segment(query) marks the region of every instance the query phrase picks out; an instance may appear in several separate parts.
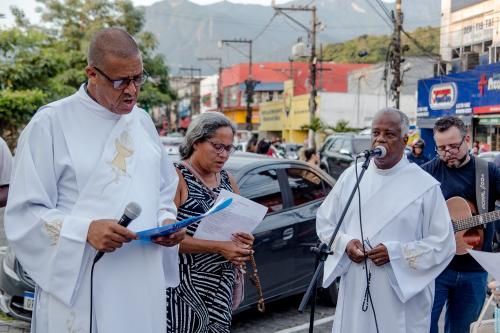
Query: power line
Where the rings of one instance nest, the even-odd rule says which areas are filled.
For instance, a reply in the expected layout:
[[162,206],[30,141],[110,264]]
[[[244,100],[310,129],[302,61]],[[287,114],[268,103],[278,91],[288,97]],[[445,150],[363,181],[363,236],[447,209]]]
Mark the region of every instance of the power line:
[[266,25],[262,30],[262,31],[257,34],[253,39],[254,42],[266,31],[273,21],[274,19],[277,15],[276,11],[274,14]]
[[373,10],[392,30],[393,26],[381,13],[380,15],[379,11],[376,8],[370,1],[371,0],[365,0],[365,1]]
[[386,6],[385,6],[381,0],[375,0],[379,6],[383,11],[387,17],[388,18],[392,21],[392,17],[390,12]]

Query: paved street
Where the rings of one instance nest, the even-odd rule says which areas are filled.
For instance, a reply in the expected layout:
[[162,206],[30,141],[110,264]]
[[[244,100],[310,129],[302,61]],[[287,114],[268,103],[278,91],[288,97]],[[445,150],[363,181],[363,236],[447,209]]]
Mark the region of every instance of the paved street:
[[[275,333],[304,333],[308,332],[309,317],[310,313],[309,309],[301,315],[297,310],[302,296],[295,296],[270,304],[266,306],[266,312],[262,314],[255,309],[236,315],[233,319],[233,326],[231,332],[236,333],[252,333],[256,332]],[[319,333],[330,333],[333,320],[334,308],[326,306],[320,303],[316,308],[315,319],[316,324],[314,332]]]

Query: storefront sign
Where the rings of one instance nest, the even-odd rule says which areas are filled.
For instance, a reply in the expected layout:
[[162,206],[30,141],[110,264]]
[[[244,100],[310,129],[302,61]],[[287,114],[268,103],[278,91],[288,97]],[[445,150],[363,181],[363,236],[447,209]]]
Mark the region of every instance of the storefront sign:
[[455,106],[456,101],[457,97],[457,88],[456,84],[452,82],[447,82],[449,83],[437,84],[433,85],[430,89],[429,98],[429,107],[434,110],[438,110],[449,109]]
[[488,114],[500,113],[500,64],[497,63],[489,65],[479,66],[470,71],[450,74],[446,76],[437,77],[418,81],[418,95],[417,118],[438,118],[447,115],[457,115]]
[[500,125],[500,118],[496,117],[494,118],[480,118],[479,120],[479,124],[482,125]]

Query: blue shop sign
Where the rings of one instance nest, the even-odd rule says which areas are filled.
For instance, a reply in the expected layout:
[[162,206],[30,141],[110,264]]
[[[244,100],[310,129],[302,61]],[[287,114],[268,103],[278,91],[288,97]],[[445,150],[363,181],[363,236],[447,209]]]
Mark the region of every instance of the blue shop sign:
[[434,118],[442,117],[448,115],[468,115],[472,114],[471,99],[471,95],[477,88],[477,80],[466,78],[457,79],[456,77],[444,76],[430,79],[419,80],[418,85],[418,94],[417,117]]
[[496,113],[500,113],[500,64],[497,63],[488,65],[479,66],[472,70],[466,72],[456,73],[424,80],[419,80],[418,85],[417,118],[436,118],[448,115],[463,115]]

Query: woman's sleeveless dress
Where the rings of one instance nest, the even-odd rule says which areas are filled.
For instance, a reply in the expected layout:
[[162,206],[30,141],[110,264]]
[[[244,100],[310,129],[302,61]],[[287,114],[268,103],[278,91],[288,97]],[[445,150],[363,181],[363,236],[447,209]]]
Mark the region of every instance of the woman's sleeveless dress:
[[[199,254],[179,253],[180,277],[180,285],[175,288],[167,288],[167,333],[229,333],[232,315],[232,292],[234,284],[234,266],[221,255],[210,253]],[[208,189],[196,178],[186,166],[176,163],[175,165],[181,173],[187,185],[188,191],[188,198],[178,209],[177,220],[181,220],[189,217],[203,214],[213,206],[215,200]],[[222,188],[232,192],[232,189],[227,172],[222,169],[220,187],[212,189],[212,192],[219,193]],[[198,226],[198,222],[187,227],[187,235],[193,236]]]

